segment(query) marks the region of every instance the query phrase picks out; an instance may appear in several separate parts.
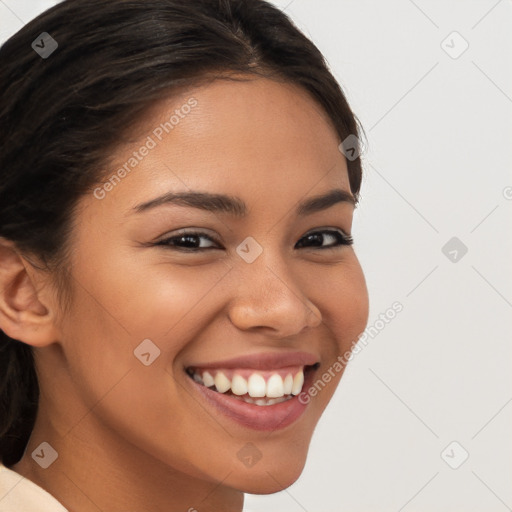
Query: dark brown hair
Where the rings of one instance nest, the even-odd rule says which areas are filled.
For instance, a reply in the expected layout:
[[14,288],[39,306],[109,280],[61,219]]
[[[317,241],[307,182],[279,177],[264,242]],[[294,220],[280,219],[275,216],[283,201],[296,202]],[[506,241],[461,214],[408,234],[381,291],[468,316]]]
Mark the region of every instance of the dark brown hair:
[[[361,128],[320,52],[280,10],[263,0],[67,0],[36,17],[0,47],[0,236],[12,241],[22,253],[35,256],[45,270],[58,274],[64,267],[72,229],[74,207],[81,196],[89,192],[102,178],[101,170],[112,150],[155,101],[168,97],[178,89],[232,73],[257,74],[297,84],[309,92],[328,116],[342,141],[349,135],[361,136]],[[7,336],[0,329],[0,457],[5,466],[14,465],[22,456],[35,422],[39,393],[36,370],[31,347]],[[361,183],[361,163],[358,159],[347,161],[351,191],[357,200]],[[39,40],[42,33],[48,33],[59,46],[44,59],[32,45]]]

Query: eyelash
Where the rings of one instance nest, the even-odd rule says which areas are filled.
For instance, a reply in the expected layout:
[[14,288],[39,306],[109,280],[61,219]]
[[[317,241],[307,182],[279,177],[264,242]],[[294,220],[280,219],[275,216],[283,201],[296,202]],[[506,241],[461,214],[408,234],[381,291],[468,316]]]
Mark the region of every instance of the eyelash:
[[[171,242],[187,237],[205,238],[217,244],[218,242],[205,233],[199,232],[185,232],[185,233],[164,239],[154,244],[158,246],[166,246],[174,250],[182,252],[194,252],[194,253],[206,251],[214,249],[218,249],[218,247],[183,247],[177,246]],[[331,230],[321,230],[310,232],[300,239],[302,240],[313,235],[324,234],[326,233],[337,238],[338,243],[325,247],[321,246],[315,248],[319,250],[336,249],[342,246],[351,245],[353,244],[353,239],[351,235],[349,235],[338,229],[334,230],[330,229]]]

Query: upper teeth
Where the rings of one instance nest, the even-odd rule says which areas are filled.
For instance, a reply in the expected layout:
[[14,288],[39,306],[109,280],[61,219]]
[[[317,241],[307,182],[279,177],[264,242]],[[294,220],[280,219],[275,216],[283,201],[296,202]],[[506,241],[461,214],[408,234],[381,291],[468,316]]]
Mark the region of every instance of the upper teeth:
[[234,394],[239,396],[248,394],[251,397],[258,397],[277,398],[292,394],[297,395],[301,392],[304,381],[304,374],[303,370],[286,373],[271,373],[266,381],[265,376],[258,372],[249,373],[245,372],[246,377],[236,370],[232,373],[231,380],[227,375],[228,371],[216,370],[205,371],[199,370],[195,370],[192,374],[195,381],[202,384],[207,387],[215,386],[216,390],[221,393],[225,393],[230,390]]

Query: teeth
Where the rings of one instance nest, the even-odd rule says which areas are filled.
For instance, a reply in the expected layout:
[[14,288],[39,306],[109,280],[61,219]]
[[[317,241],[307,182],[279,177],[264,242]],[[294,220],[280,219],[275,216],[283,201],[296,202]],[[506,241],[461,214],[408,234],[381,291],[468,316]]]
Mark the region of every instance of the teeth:
[[267,387],[266,396],[270,398],[275,398],[284,396],[284,388],[283,381],[280,375],[274,373],[269,379],[267,383]]
[[218,392],[223,393],[227,392],[231,387],[231,381],[225,376],[223,372],[218,372],[216,375],[214,380],[215,386]]
[[235,399],[260,406],[268,406],[287,401],[294,397],[291,396],[276,398],[253,398],[249,396],[240,397],[236,395]]
[[266,383],[264,378],[258,374],[254,373],[249,377],[248,384],[248,392],[251,397],[264,397],[266,394]]
[[201,372],[202,374],[195,372],[191,374],[194,381],[207,387],[212,388],[214,385],[216,392],[225,393],[231,390],[234,396],[249,403],[253,403],[257,405],[272,405],[286,400],[292,398],[292,395],[297,395],[302,391],[302,387],[304,383],[304,375],[303,371],[298,371],[294,376],[289,372],[284,379],[277,373],[272,374],[267,380],[259,373],[255,372],[250,375],[248,380],[237,373],[234,374],[231,381],[223,371],[215,370]]
[[209,373],[210,372],[205,371],[202,376],[203,382],[206,387],[212,387],[215,383],[213,376]]
[[243,395],[247,394],[248,390],[248,386],[247,382],[244,378],[239,375],[235,374],[233,378],[231,385],[231,389],[234,394],[237,395]]
[[[289,373],[284,380],[283,387],[283,391],[285,395],[290,394],[291,394],[293,386],[293,376]],[[203,378],[204,380],[204,376],[203,374]]]
[[303,372],[298,372],[295,376],[293,380],[293,384],[291,393],[294,395],[298,395],[301,392],[304,381],[304,376]]
[[271,405],[283,402],[288,400],[292,398],[291,396],[289,397],[282,397],[272,398],[267,400],[267,405]]

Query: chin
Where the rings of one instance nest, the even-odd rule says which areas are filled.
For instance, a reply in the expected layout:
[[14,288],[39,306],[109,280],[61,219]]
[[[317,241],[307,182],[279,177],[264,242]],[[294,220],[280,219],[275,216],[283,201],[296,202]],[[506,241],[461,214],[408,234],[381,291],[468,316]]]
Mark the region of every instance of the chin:
[[297,481],[303,471],[304,463],[298,467],[289,467],[284,470],[282,469],[267,472],[263,471],[254,472],[248,471],[244,475],[240,475],[236,478],[236,482],[233,482],[232,486],[246,493],[260,495],[265,495],[279,492],[287,488]]
[[238,468],[232,474],[229,479],[229,486],[250,494],[272,494],[284,490],[296,482],[302,473],[306,462],[307,452],[307,446],[305,450],[295,450],[291,453],[287,451],[282,455],[275,456],[271,458],[267,457],[263,457],[251,467],[242,469]]

